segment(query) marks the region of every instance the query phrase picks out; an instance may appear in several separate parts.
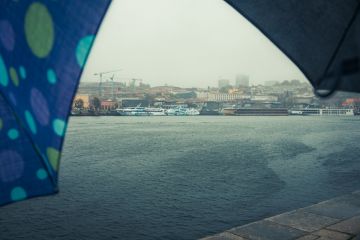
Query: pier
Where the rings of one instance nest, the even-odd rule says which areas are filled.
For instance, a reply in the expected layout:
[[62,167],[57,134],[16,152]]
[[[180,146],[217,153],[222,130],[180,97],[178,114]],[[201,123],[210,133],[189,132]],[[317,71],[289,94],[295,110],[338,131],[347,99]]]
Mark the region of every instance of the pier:
[[288,240],[298,239],[301,240],[331,240],[360,239],[360,191],[355,192],[303,208],[284,213],[255,222],[227,230],[221,233],[203,238],[201,240]]

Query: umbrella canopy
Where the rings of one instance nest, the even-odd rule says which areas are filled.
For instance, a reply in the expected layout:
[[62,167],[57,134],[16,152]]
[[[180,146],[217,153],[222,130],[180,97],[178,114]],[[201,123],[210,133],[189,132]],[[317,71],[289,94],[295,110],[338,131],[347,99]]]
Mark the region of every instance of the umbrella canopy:
[[257,27],[261,31],[293,61],[311,82],[315,89],[321,89],[330,90],[330,93],[337,89],[339,90],[360,92],[359,55],[360,57],[360,24],[359,9],[360,1],[356,0],[318,0],[314,1],[310,0],[305,1],[291,0],[271,0],[266,1],[242,0],[225,0]]
[[72,100],[78,85],[79,78],[101,21],[111,0],[74,1],[70,0],[58,1],[23,1],[3,0],[0,5],[0,119],[0,205],[37,196],[50,194],[58,192],[57,183],[60,155]]

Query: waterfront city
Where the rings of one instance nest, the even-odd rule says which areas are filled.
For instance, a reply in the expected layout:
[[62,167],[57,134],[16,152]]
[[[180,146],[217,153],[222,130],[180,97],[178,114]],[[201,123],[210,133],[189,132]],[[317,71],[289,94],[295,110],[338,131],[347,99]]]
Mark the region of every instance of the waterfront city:
[[240,74],[233,79],[218,79],[218,87],[194,88],[185,88],[171,85],[151,86],[141,79],[130,78],[124,81],[114,81],[114,76],[107,78],[105,73],[101,80],[96,82],[81,82],[77,94],[74,99],[72,107],[72,116],[107,115],[146,116],[184,115],[188,116],[201,115],[276,115],[355,115],[359,114],[360,96],[355,94],[339,92],[327,99],[317,98],[310,83],[298,80],[268,81],[263,84],[250,84],[249,76]]

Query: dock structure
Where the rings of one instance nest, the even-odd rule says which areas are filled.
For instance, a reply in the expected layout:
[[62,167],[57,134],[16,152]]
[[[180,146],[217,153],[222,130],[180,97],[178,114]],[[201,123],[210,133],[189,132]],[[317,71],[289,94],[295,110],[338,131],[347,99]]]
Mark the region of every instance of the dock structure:
[[233,228],[221,233],[203,238],[201,240],[288,240],[298,239],[299,240],[336,240],[355,239],[360,240],[360,190],[352,193],[322,202],[303,208],[284,213],[245,225]]

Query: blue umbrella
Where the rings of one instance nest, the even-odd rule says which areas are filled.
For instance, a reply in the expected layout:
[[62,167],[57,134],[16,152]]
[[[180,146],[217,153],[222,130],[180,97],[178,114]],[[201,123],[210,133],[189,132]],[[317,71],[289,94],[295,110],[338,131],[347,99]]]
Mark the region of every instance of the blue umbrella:
[[80,76],[102,19],[110,3],[110,0],[95,0],[29,1],[1,0],[0,5],[0,135],[0,206],[9,203],[37,196],[52,194],[58,192],[58,174],[61,151],[73,97],[77,88]]

